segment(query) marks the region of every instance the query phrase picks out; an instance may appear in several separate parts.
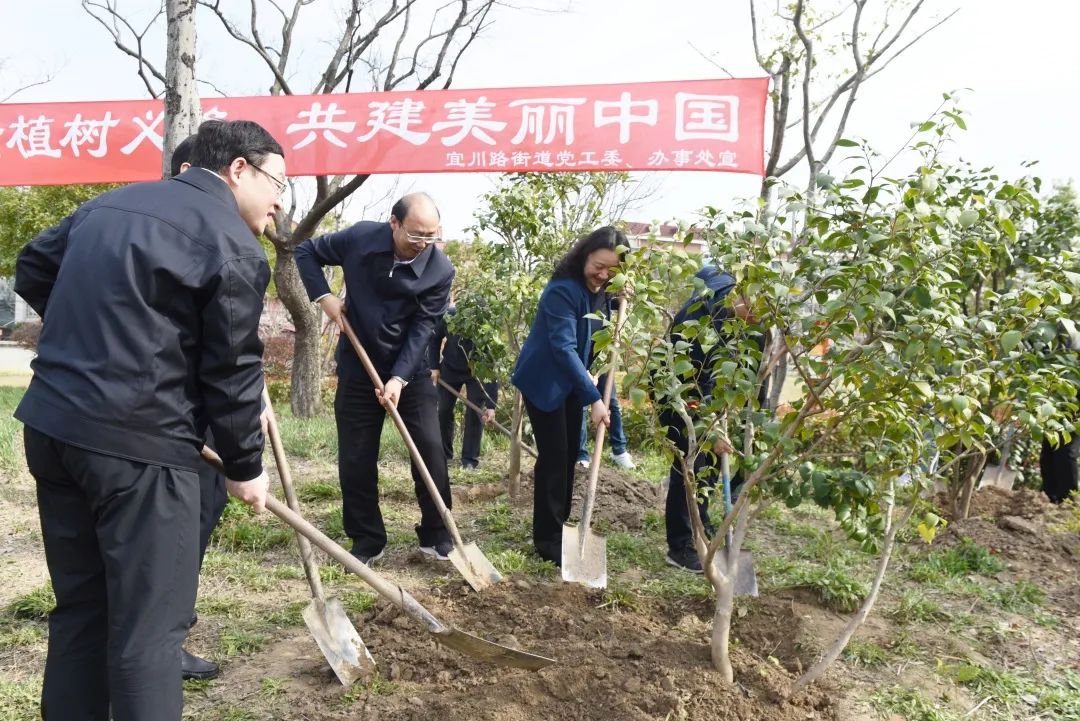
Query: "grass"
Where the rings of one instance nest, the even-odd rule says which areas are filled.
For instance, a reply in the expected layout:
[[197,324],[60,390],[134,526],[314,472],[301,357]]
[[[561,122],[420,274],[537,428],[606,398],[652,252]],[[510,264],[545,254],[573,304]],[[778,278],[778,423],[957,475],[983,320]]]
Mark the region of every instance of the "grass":
[[304,625],[302,613],[304,609],[309,603],[306,601],[294,601],[286,604],[270,613],[266,618],[266,623],[275,627],[295,627]]
[[0,472],[4,477],[11,478],[17,476],[25,467],[22,439],[22,423],[13,417],[14,411],[26,390],[18,387],[0,387]]
[[374,610],[378,600],[378,595],[372,592],[364,591],[357,591],[343,597],[341,600],[343,606],[349,614],[358,615],[364,615]]
[[223,513],[221,520],[214,530],[212,540],[214,544],[224,550],[261,552],[286,545],[295,537],[293,531],[275,520],[268,519],[264,521],[257,520],[249,508],[235,498],[230,498]]
[[949,618],[947,614],[938,603],[926,597],[922,591],[915,589],[907,589],[902,594],[895,608],[889,612],[889,616],[895,621],[902,624],[925,623],[931,623]]
[[284,684],[286,680],[279,678],[267,677],[260,680],[260,695],[269,700],[275,700],[284,695],[285,691]]
[[618,585],[613,585],[604,590],[599,608],[614,612],[621,611],[634,611],[639,609],[640,605],[638,597],[633,590],[627,587]]
[[961,717],[938,704],[928,699],[917,690],[896,686],[892,686],[878,690],[870,699],[871,704],[884,718],[892,714],[898,715],[907,721],[960,721]]
[[965,661],[957,664],[946,664],[939,662],[937,669],[938,673],[984,697],[991,697],[990,714],[996,719],[1008,719],[1028,717],[1035,712],[1048,718],[1068,719],[1074,721],[1080,718],[1080,676],[1067,670],[1059,669],[1054,679],[1036,679],[1020,671],[994,669]]
[[484,544],[484,553],[499,572],[505,576],[516,574],[545,577],[555,575],[557,567],[549,561],[541,559],[530,551],[516,548],[500,548],[493,544]]
[[39,708],[42,679],[39,675],[32,678],[20,681],[10,681],[0,678],[0,721],[36,721],[41,718]]
[[911,579],[920,582],[940,583],[946,579],[964,577],[973,574],[991,576],[1005,570],[1005,565],[1003,561],[969,539],[965,538],[958,544],[945,550],[929,552],[924,559],[912,565],[908,570],[908,574]]
[[46,640],[46,626],[42,623],[13,623],[0,626],[0,651],[8,649],[25,648],[40,644]]
[[843,659],[853,664],[874,667],[883,665],[887,662],[889,655],[888,650],[872,640],[861,639],[856,637],[851,639],[843,653]]
[[222,656],[226,658],[237,656],[254,654],[263,648],[268,639],[267,634],[248,629],[238,628],[236,629],[227,629],[222,631],[219,638],[219,646]]
[[302,485],[297,488],[297,495],[300,501],[310,503],[341,498],[341,493],[340,486],[335,484],[319,481],[315,481]]
[[55,606],[56,602],[51,583],[46,584],[31,591],[15,599],[8,604],[6,611],[12,618],[24,620],[45,621]]
[[390,695],[396,693],[400,690],[399,684],[389,681],[377,673],[368,679],[358,681],[341,697],[342,705],[350,706],[370,695]]

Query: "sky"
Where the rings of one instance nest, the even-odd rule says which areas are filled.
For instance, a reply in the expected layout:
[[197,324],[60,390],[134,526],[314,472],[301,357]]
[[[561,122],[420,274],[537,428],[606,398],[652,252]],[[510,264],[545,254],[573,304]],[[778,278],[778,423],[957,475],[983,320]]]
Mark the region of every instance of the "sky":
[[[955,8],[959,12],[863,87],[847,127],[847,137],[863,137],[889,156],[905,144],[913,123],[925,119],[941,102],[943,92],[959,91],[969,130],[956,138],[949,157],[995,167],[1008,176],[1033,171],[1050,184],[1080,177],[1080,145],[1074,132],[1080,107],[1080,50],[1075,29],[1080,26],[1080,3],[1067,0],[925,0],[929,10],[919,28]],[[753,58],[747,0],[524,0],[533,10],[500,8],[492,25],[467,52],[455,75],[454,87],[507,87],[726,78],[719,65],[739,78],[763,75]],[[49,74],[50,82],[19,94],[17,103],[145,98],[146,90],[135,74],[135,63],[115,49],[107,33],[81,10],[78,0],[0,0],[0,94]],[[441,208],[447,237],[454,237],[471,224],[482,194],[493,189],[498,176],[491,174],[385,176],[366,183],[347,207],[347,219],[384,219],[393,196],[416,189],[432,193]],[[693,220],[704,205],[722,206],[756,194],[760,180],[754,176],[690,171],[636,174],[652,191],[623,220],[644,221]],[[200,11],[197,74],[211,76],[218,87],[232,95],[265,94],[267,72],[252,61],[250,51],[223,37],[214,18]],[[325,14],[296,45],[308,48],[298,76],[319,67],[318,53],[326,47],[319,35],[333,19],[333,0],[325,0],[313,10]],[[133,18],[150,19],[156,0],[117,0]],[[1024,170],[1023,162],[1039,160],[1034,170]],[[157,32],[163,47],[164,22]],[[767,0],[758,7],[776,9]]]

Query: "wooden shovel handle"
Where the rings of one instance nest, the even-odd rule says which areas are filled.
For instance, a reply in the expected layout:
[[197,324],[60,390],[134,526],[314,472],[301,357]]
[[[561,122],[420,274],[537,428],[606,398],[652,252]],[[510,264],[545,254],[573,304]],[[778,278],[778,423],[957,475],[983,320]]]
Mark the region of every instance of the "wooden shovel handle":
[[[467,396],[447,383],[440,377],[438,383],[461,400],[472,410],[482,416],[485,411],[468,399]],[[504,434],[513,439],[513,435],[511,431],[497,421],[492,421],[493,425]],[[537,458],[537,451],[528,444],[521,442],[520,447],[534,458]]]
[[[268,392],[265,385],[262,392],[263,403],[268,414],[268,434],[279,476],[288,507],[294,512],[299,514],[300,510],[288,462],[280,435],[280,431]],[[315,561],[310,543],[306,537],[297,532],[297,539],[305,572],[313,597],[321,603],[326,603],[318,567]]]

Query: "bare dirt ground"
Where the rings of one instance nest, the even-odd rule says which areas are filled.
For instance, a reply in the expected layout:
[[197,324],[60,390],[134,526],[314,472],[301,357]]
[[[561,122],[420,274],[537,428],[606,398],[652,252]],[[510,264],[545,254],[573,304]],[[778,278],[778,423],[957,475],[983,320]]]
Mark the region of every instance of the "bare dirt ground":
[[[506,454],[495,450],[480,473],[454,472],[457,520],[467,541],[475,539],[507,578],[481,595],[470,590],[449,566],[421,559],[411,525],[419,518],[406,465],[397,457],[382,464],[383,505],[390,536],[389,553],[376,569],[404,587],[438,617],[468,632],[557,659],[558,664],[538,672],[504,669],[472,660],[437,644],[424,630],[333,564],[322,568],[328,595],[340,597],[378,664],[378,675],[347,690],[333,676],[299,616],[308,596],[291,537],[275,520],[230,507],[206,560],[190,649],[223,662],[220,679],[186,685],[186,718],[222,721],[261,719],[483,719],[511,721],[538,719],[727,719],[780,721],[872,719],[1080,719],[1080,542],[1067,511],[1049,505],[1034,491],[981,490],[973,501],[972,519],[950,524],[929,547],[912,534],[900,551],[874,614],[841,662],[808,693],[792,694],[792,682],[834,638],[849,617],[827,601],[829,589],[846,573],[866,586],[875,559],[847,542],[827,514],[811,508],[771,512],[751,533],[763,595],[737,601],[733,655],[737,683],[727,688],[710,666],[708,641],[713,613],[707,583],[663,565],[662,489],[645,471],[632,476],[604,468],[596,525],[607,534],[611,583],[604,592],[562,583],[552,565],[539,562],[529,549],[530,505],[510,504],[500,490]],[[0,720],[34,719],[46,645],[44,623],[24,608],[46,581],[31,481],[23,470],[0,481],[0,620]],[[297,462],[294,470],[307,516],[331,535],[342,539],[335,467],[326,458]],[[927,575],[953,548],[969,552],[972,542],[1000,564],[991,568]],[[524,478],[523,496],[531,495],[531,478]]]

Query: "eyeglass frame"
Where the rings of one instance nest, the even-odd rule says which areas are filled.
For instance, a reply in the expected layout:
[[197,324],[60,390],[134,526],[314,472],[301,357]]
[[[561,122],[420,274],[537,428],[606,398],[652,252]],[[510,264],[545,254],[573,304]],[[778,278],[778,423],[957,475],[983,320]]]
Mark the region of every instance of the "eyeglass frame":
[[283,197],[288,188],[288,184],[278,179],[274,176],[257,165],[249,162],[248,165],[266,177],[273,181],[278,190],[276,195],[279,199]]
[[443,240],[441,233],[434,236],[428,236],[414,235],[409,233],[402,228],[408,241],[409,242],[415,245],[420,245],[422,244],[426,246],[440,242]]

